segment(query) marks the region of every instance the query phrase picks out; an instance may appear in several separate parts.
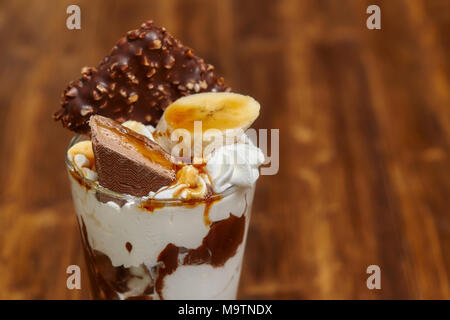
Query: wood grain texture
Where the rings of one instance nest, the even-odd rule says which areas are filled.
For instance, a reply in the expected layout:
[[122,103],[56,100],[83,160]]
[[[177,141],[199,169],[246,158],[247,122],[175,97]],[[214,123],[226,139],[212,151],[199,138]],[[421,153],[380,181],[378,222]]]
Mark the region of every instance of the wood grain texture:
[[[263,176],[258,183],[240,289],[240,298],[311,299],[450,298],[450,97],[449,60],[450,2],[445,0],[336,1],[294,0],[250,0],[78,1],[82,11],[82,31],[70,31],[65,28],[66,8],[72,1],[8,0],[0,2],[1,73],[0,90],[0,299],[75,299],[88,297],[86,281],[79,292],[66,289],[66,267],[71,264],[84,265],[76,221],[63,159],[71,134],[52,121],[50,116],[58,107],[60,94],[70,80],[78,77],[81,66],[97,64],[121,35],[148,19],[153,19],[216,66],[236,92],[250,94],[260,101],[263,109],[255,128],[280,128],[280,170],[276,176]],[[366,6],[379,3],[382,11],[382,30],[370,31],[365,28]],[[373,263],[382,268],[382,290],[369,291],[366,287],[366,267]]]

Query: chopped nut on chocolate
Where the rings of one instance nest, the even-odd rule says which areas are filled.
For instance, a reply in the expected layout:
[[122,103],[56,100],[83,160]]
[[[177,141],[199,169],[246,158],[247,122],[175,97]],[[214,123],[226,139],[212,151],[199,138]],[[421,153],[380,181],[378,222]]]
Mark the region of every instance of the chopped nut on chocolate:
[[[184,46],[162,28],[155,26],[152,21],[147,21],[139,29],[128,32],[126,37],[121,38],[111,52],[97,68],[87,67],[82,68],[82,76],[80,80],[70,84],[64,92],[62,104],[62,108],[54,114],[54,120],[62,120],[63,126],[80,133],[89,133],[90,129],[88,122],[90,114],[99,114],[117,120],[135,120],[149,124],[156,125],[165,108],[174,101],[183,96],[200,92],[215,91],[229,91],[228,87],[224,84],[224,80],[216,75],[212,66],[208,65],[200,58],[194,55],[192,49]],[[165,89],[162,95],[155,96],[150,88],[158,87],[163,84]],[[129,92],[135,92],[139,99],[130,105]],[[83,106],[91,106],[92,112],[81,112]],[[120,94],[115,94],[116,84]],[[129,111],[132,104],[134,106],[132,112]]]
[[127,104],[128,103],[130,104],[136,102],[138,99],[138,95],[136,93],[132,93],[128,98]]

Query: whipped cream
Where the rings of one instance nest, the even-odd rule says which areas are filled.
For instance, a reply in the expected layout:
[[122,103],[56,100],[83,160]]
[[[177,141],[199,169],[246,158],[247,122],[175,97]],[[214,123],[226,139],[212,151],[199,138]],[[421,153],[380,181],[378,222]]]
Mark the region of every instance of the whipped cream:
[[[177,174],[177,183],[171,186],[163,187],[155,193],[150,195],[153,198],[158,199],[177,198],[184,199],[195,198],[199,199],[205,196],[207,191],[207,186],[210,185],[215,193],[221,193],[233,186],[242,187],[251,187],[259,177],[259,166],[264,163],[265,159],[263,152],[252,143],[246,136],[239,143],[222,146],[214,150],[207,158],[205,162],[206,174],[199,173],[193,166],[187,165],[179,171],[187,170],[190,174],[190,179],[181,179]],[[185,177],[187,175],[180,175]]]
[[214,151],[207,162],[206,169],[211,179],[214,192],[221,193],[232,186],[249,187],[255,183],[259,176],[259,166],[264,163],[265,158],[263,152],[258,148],[248,139],[248,143],[240,143],[222,146]]
[[[221,193],[233,186],[242,187],[249,187],[253,185],[259,177],[259,167],[264,163],[265,159],[263,152],[244,134],[237,143],[221,146],[216,149],[204,159],[205,167],[205,172],[200,173],[196,168],[190,165],[186,165],[181,169],[177,175],[177,182],[173,185],[161,187],[157,192],[150,192],[148,197],[156,199],[168,199],[172,198],[185,199],[202,199],[207,193],[209,185],[215,193]],[[92,147],[89,141],[83,141],[74,145],[69,151],[69,158],[86,178],[90,180],[97,180],[97,175],[93,167],[93,158]],[[123,125],[153,140],[154,140],[152,133],[156,130],[152,125],[145,126],[141,123],[134,121],[126,121]]]

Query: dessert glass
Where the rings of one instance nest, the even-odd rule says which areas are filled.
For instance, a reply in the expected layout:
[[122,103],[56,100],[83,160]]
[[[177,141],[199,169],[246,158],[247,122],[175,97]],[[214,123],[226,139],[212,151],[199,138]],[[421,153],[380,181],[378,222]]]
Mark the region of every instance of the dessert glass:
[[[79,226],[90,281],[92,298],[97,299],[236,299],[255,185],[249,188],[232,187],[207,199],[196,200],[170,199],[151,199],[115,193],[100,186],[97,182],[85,179],[68,158],[66,153],[66,164],[71,184],[72,196]],[[76,134],[69,145],[69,149],[76,143],[86,138]]]

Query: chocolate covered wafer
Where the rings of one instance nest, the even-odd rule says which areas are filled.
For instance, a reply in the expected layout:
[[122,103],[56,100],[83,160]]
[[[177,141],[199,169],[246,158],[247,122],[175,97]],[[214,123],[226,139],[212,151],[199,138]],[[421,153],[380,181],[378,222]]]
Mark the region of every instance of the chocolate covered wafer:
[[166,152],[157,144],[148,138],[133,131],[121,125],[115,121],[98,115],[90,117],[90,124],[92,136],[92,142],[96,168],[100,185],[115,192],[141,197],[148,195],[150,191],[156,191],[162,187],[171,184],[175,179],[175,167],[171,160],[170,155]]
[[114,47],[110,55],[106,56],[97,68],[87,67],[82,68],[82,78],[70,84],[63,93],[61,109],[54,114],[54,119],[62,121],[63,126],[79,133],[88,133],[90,129],[88,123],[89,117],[94,114],[102,115],[120,122],[128,120],[134,120],[147,124],[156,125],[165,108],[179,97],[200,92],[214,91],[229,91],[223,79],[215,74],[214,67],[195,55],[191,49],[183,45],[163,28],[155,26],[151,20],[141,25],[140,29],[129,31]]

